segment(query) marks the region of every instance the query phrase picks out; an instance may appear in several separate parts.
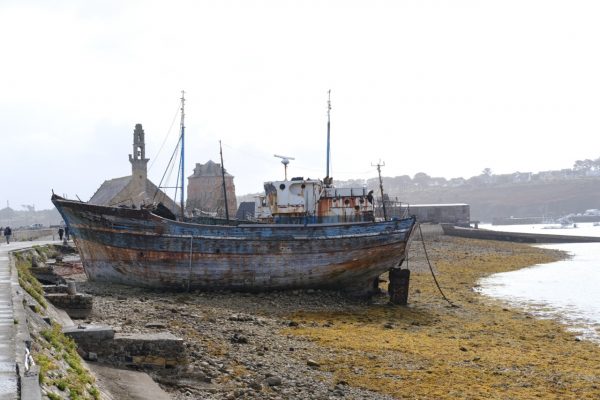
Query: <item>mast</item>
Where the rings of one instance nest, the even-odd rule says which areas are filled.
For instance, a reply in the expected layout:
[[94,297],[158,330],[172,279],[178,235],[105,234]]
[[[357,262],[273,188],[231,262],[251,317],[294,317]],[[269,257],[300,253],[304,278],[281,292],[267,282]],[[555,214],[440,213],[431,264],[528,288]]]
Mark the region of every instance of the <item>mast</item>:
[[182,90],[181,105],[181,119],[180,126],[181,138],[180,136],[181,142],[181,161],[180,165],[181,169],[180,168],[181,180],[181,194],[180,199],[181,215],[181,219],[183,222],[185,213],[184,204],[184,182],[185,178],[184,173],[184,141],[185,127],[184,122],[185,114],[184,110],[185,100],[184,96],[185,92]]
[[382,202],[383,211],[384,221],[387,221],[387,216],[385,203],[383,187],[382,179],[381,174],[381,167],[386,165],[384,161],[382,164],[381,159],[378,164],[374,165],[372,163],[372,165],[377,167],[378,174],[379,176],[380,190]]
[[219,141],[220,148],[221,168],[222,175],[223,195],[224,193],[225,210],[226,220],[229,221],[228,204],[227,198],[227,194],[225,178],[225,172],[223,158],[222,148],[221,141]]
[[327,124],[327,134],[326,167],[326,171],[325,186],[329,187],[331,183],[330,172],[330,120],[331,102],[330,98],[331,90],[328,91],[328,95]]

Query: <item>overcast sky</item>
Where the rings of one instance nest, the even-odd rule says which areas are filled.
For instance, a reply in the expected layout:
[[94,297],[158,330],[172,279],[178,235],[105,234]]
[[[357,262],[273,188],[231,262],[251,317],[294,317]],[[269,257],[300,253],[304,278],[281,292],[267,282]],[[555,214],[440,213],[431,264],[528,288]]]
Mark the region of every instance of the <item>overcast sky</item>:
[[35,204],[37,209],[50,208],[51,191],[87,201],[104,180],[131,174],[127,155],[132,152],[132,133],[136,123],[144,124],[150,179],[158,184],[177,139],[178,119],[167,136],[177,111],[182,90],[186,90],[186,177],[192,174],[194,164],[219,159],[218,141],[222,139],[226,169],[234,176],[238,195],[262,191],[263,181],[283,178],[283,168],[274,153],[295,157],[290,166],[290,176],[324,177],[325,169],[327,90],[332,89],[332,176],[336,179],[376,177],[375,162],[385,161],[384,176],[424,173],[448,178],[477,176],[486,167],[496,174],[570,168],[575,160],[600,157],[600,1],[348,1],[26,1],[0,1],[0,39],[2,54],[0,65],[0,205],[20,209],[22,204]]

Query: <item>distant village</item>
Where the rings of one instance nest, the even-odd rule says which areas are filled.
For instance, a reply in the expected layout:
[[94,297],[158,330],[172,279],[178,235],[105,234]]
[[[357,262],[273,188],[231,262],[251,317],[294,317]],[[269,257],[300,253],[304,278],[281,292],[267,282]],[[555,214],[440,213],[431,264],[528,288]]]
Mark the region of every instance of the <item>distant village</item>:
[[[481,174],[467,179],[461,177],[448,179],[441,177],[432,177],[423,172],[416,173],[413,178],[407,175],[383,178],[384,187],[391,193],[430,188],[447,188],[497,186],[511,184],[522,184],[552,182],[585,178],[600,177],[600,157],[595,160],[579,160],[575,162],[573,168],[557,170],[543,171],[537,173],[527,172],[516,172],[509,174],[493,174],[491,168],[485,168]],[[378,177],[365,180],[358,180],[338,181],[337,185],[341,187],[348,186],[365,185],[370,188],[376,188],[379,184]]]

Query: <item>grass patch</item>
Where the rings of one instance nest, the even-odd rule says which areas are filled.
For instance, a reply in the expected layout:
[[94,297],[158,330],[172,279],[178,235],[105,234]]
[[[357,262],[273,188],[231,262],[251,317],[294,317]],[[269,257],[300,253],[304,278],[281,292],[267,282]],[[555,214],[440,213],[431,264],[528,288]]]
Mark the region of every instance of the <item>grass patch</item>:
[[43,383],[49,371],[54,370],[58,368],[55,362],[47,355],[43,353],[38,353],[33,355],[34,360],[40,369],[39,378],[40,383]]
[[26,252],[24,253],[17,253],[14,255],[15,259],[15,265],[17,269],[19,282],[20,286],[39,303],[42,308],[47,308],[47,303],[44,297],[43,287],[31,272],[31,261],[32,257],[31,253]]
[[66,367],[66,374],[62,377],[54,379],[46,383],[57,388],[61,391],[68,391],[71,399],[80,399],[99,398],[99,391],[93,386],[94,380],[90,373],[85,369],[77,352],[77,345],[72,339],[64,335],[59,324],[53,324],[51,328],[45,330],[40,332],[41,336],[50,347],[50,351],[54,358],[53,363],[56,365],[61,360]]
[[74,341],[62,334],[61,328],[59,324],[54,324],[51,328],[41,332],[42,337],[48,342],[57,358],[61,358],[67,364],[66,376],[56,379],[49,383],[53,385],[62,391],[68,391],[71,399],[84,398],[99,398],[99,393],[95,387],[90,387],[94,382],[93,378],[83,366],[80,358],[77,352],[77,347]]

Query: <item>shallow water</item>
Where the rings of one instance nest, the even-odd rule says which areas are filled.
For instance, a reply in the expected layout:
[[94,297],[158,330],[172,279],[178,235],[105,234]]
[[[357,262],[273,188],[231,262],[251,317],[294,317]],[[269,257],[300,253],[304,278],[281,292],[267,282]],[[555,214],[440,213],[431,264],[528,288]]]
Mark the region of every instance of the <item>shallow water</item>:
[[[600,342],[600,243],[577,243],[573,244],[561,244],[543,245],[539,247],[568,251],[572,258],[554,263],[538,265],[515,271],[495,274],[480,280],[477,290],[485,295],[501,299],[514,306],[521,307],[538,316],[545,318],[557,318],[568,325],[570,329],[580,333],[581,337]],[[590,236],[600,236],[600,227],[595,227],[591,224],[577,224],[582,227],[574,229],[540,229],[542,225],[529,226],[496,226],[491,228],[497,230],[520,232],[536,232]]]

